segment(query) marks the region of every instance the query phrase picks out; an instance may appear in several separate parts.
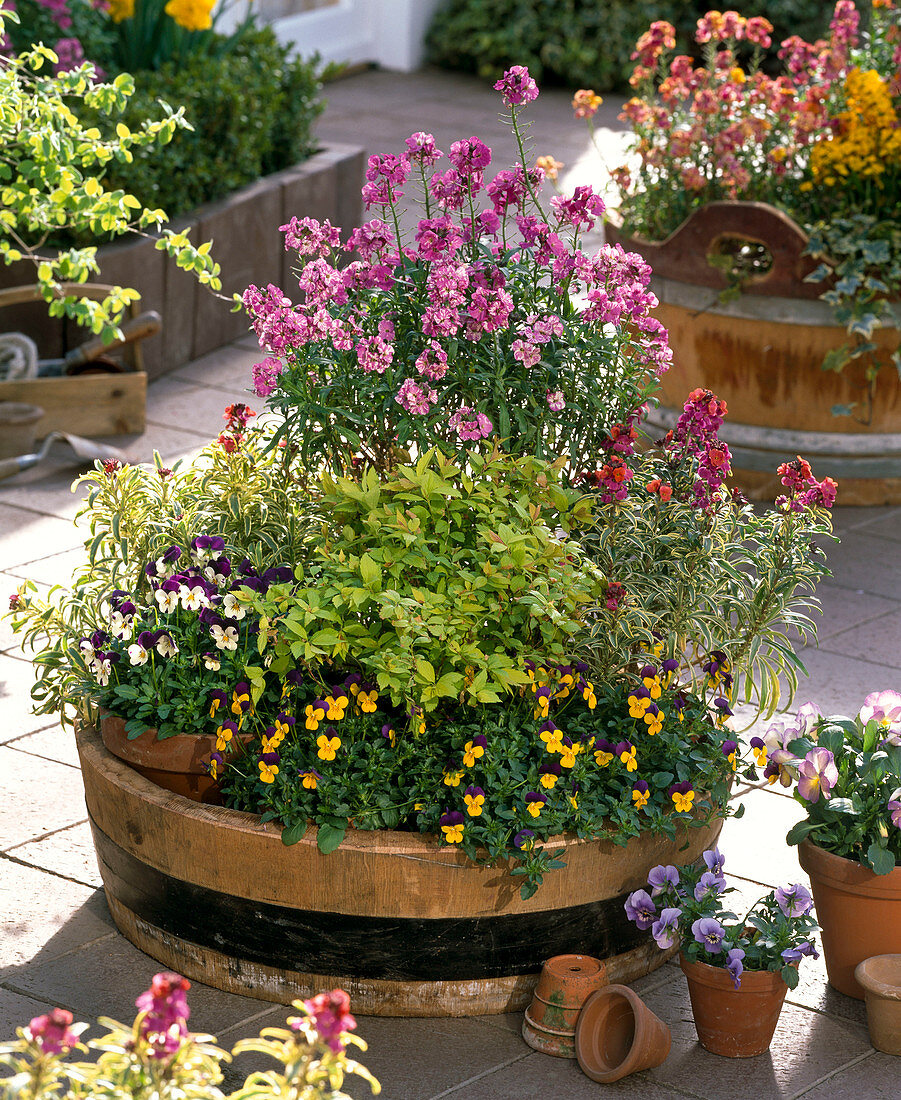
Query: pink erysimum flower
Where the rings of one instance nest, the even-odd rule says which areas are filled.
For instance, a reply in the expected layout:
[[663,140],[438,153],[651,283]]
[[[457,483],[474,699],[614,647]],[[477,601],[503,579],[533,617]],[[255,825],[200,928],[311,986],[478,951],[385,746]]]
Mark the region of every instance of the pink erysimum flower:
[[494,88],[502,93],[503,102],[508,107],[517,106],[534,101],[539,94],[537,85],[525,66],[513,66],[504,73],[503,77],[494,84]]
[[254,365],[252,369],[252,376],[255,394],[260,397],[268,397],[276,389],[278,376],[284,370],[284,365],[280,360],[273,357],[268,357],[261,362]]
[[71,1012],[55,1007],[51,1012],[32,1019],[25,1031],[29,1039],[37,1044],[45,1054],[62,1054],[78,1042],[78,1032],[71,1029],[73,1017]]
[[191,984],[186,978],[171,972],[162,972],[155,975],[151,983],[151,987],[136,999],[135,1005],[144,1015],[140,1025],[140,1035],[151,1046],[151,1056],[158,1059],[169,1057],[178,1050],[184,1037],[188,1034],[186,1023],[190,1013],[185,996]]
[[[349,1011],[350,1000],[348,994],[342,990],[336,989],[328,993],[322,993],[304,1002],[312,1026],[318,1033],[320,1040],[327,1044],[334,1053],[340,1053],[345,1047],[341,1034],[356,1029],[356,1021]],[[295,1030],[301,1029],[305,1021],[299,1017],[288,1021]]]
[[404,140],[408,150],[408,156],[411,161],[418,162],[424,167],[429,167],[444,155],[436,146],[435,139],[431,133],[417,132]]
[[548,390],[546,394],[547,403],[550,409],[555,412],[560,411],[565,407],[565,399],[563,394],[560,390],[554,391]]
[[818,800],[821,793],[827,800],[839,777],[832,752],[822,747],[818,747],[809,751],[799,766],[798,793],[806,801],[814,803]]

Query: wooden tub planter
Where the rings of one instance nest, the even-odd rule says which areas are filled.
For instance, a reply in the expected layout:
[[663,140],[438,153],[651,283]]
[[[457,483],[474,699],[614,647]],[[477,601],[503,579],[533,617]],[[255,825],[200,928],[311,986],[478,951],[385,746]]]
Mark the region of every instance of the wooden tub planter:
[[[666,430],[675,423],[688,393],[697,388],[708,388],[727,402],[729,416],[719,435],[730,445],[737,484],[753,499],[770,499],[783,490],[775,468],[799,454],[810,460],[818,477],[831,476],[840,483],[839,504],[872,505],[901,502],[901,380],[889,357],[899,341],[895,329],[878,329],[874,336],[881,365],[869,424],[864,425],[851,416],[832,416],[832,406],[865,402],[864,367],[850,363],[839,373],[821,369],[825,353],[846,343],[847,333],[833,319],[831,307],[818,299],[825,286],[803,281],[818,263],[804,253],[809,238],[793,220],[770,204],[715,202],[697,210],[662,243],[631,236],[614,218],[606,226],[607,241],[641,255],[653,268],[652,289],[661,302],[654,314],[668,330],[674,365],[661,379],[661,407],[651,413],[651,425]],[[718,298],[729,285],[723,272],[707,260],[735,240],[763,244],[773,258],[770,269],[743,282],[739,299],[723,303]]]
[[668,957],[625,917],[625,895],[645,884],[652,865],[691,861],[714,844],[722,823],[687,831],[674,841],[649,834],[620,847],[607,843],[563,839],[551,844],[568,865],[547,875],[543,886],[526,902],[506,866],[481,867],[432,837],[403,832],[350,830],[343,844],[329,856],[318,852],[315,827],[296,845],[284,847],[276,824],[261,824],[256,815],[194,802],[160,788],[107,751],[95,729],[84,728],[77,735],[88,810],[106,896],[117,927],[135,945],[176,972],[229,992],[285,1003],[336,986],[346,989],[359,1013],[392,1016],[458,1016],[519,1011],[528,1005],[544,959],[574,951],[604,959],[610,982],[630,982],[662,964]]

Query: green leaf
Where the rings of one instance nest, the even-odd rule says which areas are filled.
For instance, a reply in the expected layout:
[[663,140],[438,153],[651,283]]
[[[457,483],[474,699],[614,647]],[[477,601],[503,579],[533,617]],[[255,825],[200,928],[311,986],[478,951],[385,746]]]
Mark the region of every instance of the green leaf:
[[282,830],[281,837],[282,843],[287,846],[292,846],[301,840],[307,831],[308,825],[307,821],[303,820],[287,826]]
[[798,844],[823,823],[804,819],[796,823],[789,831],[786,837],[786,842],[790,845],[794,845]]
[[345,824],[339,826],[327,823],[323,823],[318,826],[317,839],[317,844],[320,851],[324,854],[328,854],[337,849],[345,837],[347,825]]
[[876,875],[885,875],[891,872],[895,866],[895,856],[885,848],[874,842],[868,847],[866,862]]
[[799,982],[800,977],[798,967],[791,965],[785,965],[781,971],[781,975],[787,986],[792,990],[796,988]]

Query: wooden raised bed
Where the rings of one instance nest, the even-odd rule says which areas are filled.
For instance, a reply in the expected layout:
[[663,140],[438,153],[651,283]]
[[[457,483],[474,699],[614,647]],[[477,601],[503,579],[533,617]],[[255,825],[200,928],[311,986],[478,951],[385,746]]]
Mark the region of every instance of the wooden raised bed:
[[574,951],[605,959],[610,981],[630,982],[662,964],[668,956],[625,917],[625,895],[645,885],[649,869],[658,863],[689,862],[715,843],[722,822],[681,833],[674,842],[650,834],[622,846],[561,838],[553,845],[566,860],[566,868],[549,873],[536,895],[524,902],[506,867],[478,867],[458,851],[417,833],[351,831],[335,853],[320,854],[313,827],[297,845],[283,846],[278,827],[249,814],[190,801],[156,786],[107,751],[95,730],[86,728],[77,735],[88,810],[107,899],[118,928],[131,942],[171,969],[226,991],[284,1003],[337,985],[347,990],[360,1013],[392,1016],[462,1016],[522,1010],[528,1004],[544,959]]
[[[824,354],[847,341],[845,330],[834,322],[830,305],[819,300],[823,285],[803,282],[817,262],[803,254],[808,238],[791,218],[768,204],[716,202],[694,212],[667,240],[657,243],[629,235],[614,219],[606,225],[607,241],[639,254],[653,267],[652,289],[661,303],[654,313],[667,329],[673,354],[673,366],[661,379],[661,408],[651,413],[651,425],[667,430],[675,422],[689,391],[707,387],[728,403],[728,418],[720,434],[730,446],[737,483],[754,499],[770,499],[783,490],[775,468],[800,454],[811,461],[817,477],[830,476],[839,481],[839,505],[901,503],[901,381],[889,357],[898,344],[897,330],[881,328],[874,337],[883,367],[878,376],[870,423],[863,424],[850,416],[832,416],[832,406],[861,402],[866,390],[863,367],[854,362],[838,373],[821,369]],[[729,238],[764,244],[774,259],[770,270],[743,283],[740,299],[723,304],[718,294],[728,287],[725,275],[706,261]]]
[[[190,230],[194,244],[213,239],[213,256],[222,268],[223,294],[242,293],[249,284],[289,286],[296,255],[285,251],[279,228],[294,216],[327,219],[347,232],[360,221],[362,209],[360,191],[363,181],[364,151],[352,145],[331,144],[300,164],[264,178],[218,202],[205,205],[173,224],[173,228]],[[215,297],[155,248],[152,239],[138,238],[101,247],[98,251],[99,282],[135,288],[141,295],[140,309],[154,309],[162,315],[162,332],[143,343],[145,370],[151,379],[217,349],[247,333],[250,326],[243,312],[231,313],[231,303]],[[3,312],[3,331],[20,331],[36,340],[42,358],[58,358],[86,338],[76,326],[47,318],[46,306],[34,304]],[[24,260],[7,267],[0,265],[0,289],[34,282],[34,265]]]

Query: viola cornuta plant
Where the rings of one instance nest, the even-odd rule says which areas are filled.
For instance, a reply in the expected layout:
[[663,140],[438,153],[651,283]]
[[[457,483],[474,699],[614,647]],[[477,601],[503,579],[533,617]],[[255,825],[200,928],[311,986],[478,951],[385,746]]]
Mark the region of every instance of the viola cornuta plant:
[[794,787],[794,797],[804,806],[807,816],[789,831],[788,842],[795,845],[806,838],[824,850],[862,864],[878,875],[889,874],[901,859],[901,693],[890,689],[868,694],[859,713],[853,718],[823,715],[812,703],[803,705],[794,720],[782,719],[772,726],[765,739],[769,760],[766,774],[770,782]]
[[801,883],[776,889],[758,900],[741,916],[726,909],[733,889],[727,885],[722,854],[716,848],[704,852],[698,866],[658,866],[649,871],[648,889],[631,892],[625,904],[626,915],[639,929],[650,931],[661,951],[678,945],[687,960],[725,968],[739,989],[744,971],[779,971],[789,988],[794,989],[799,981],[798,963],[805,957],[819,957],[812,937],[818,927],[811,914],[813,903],[810,893]]

